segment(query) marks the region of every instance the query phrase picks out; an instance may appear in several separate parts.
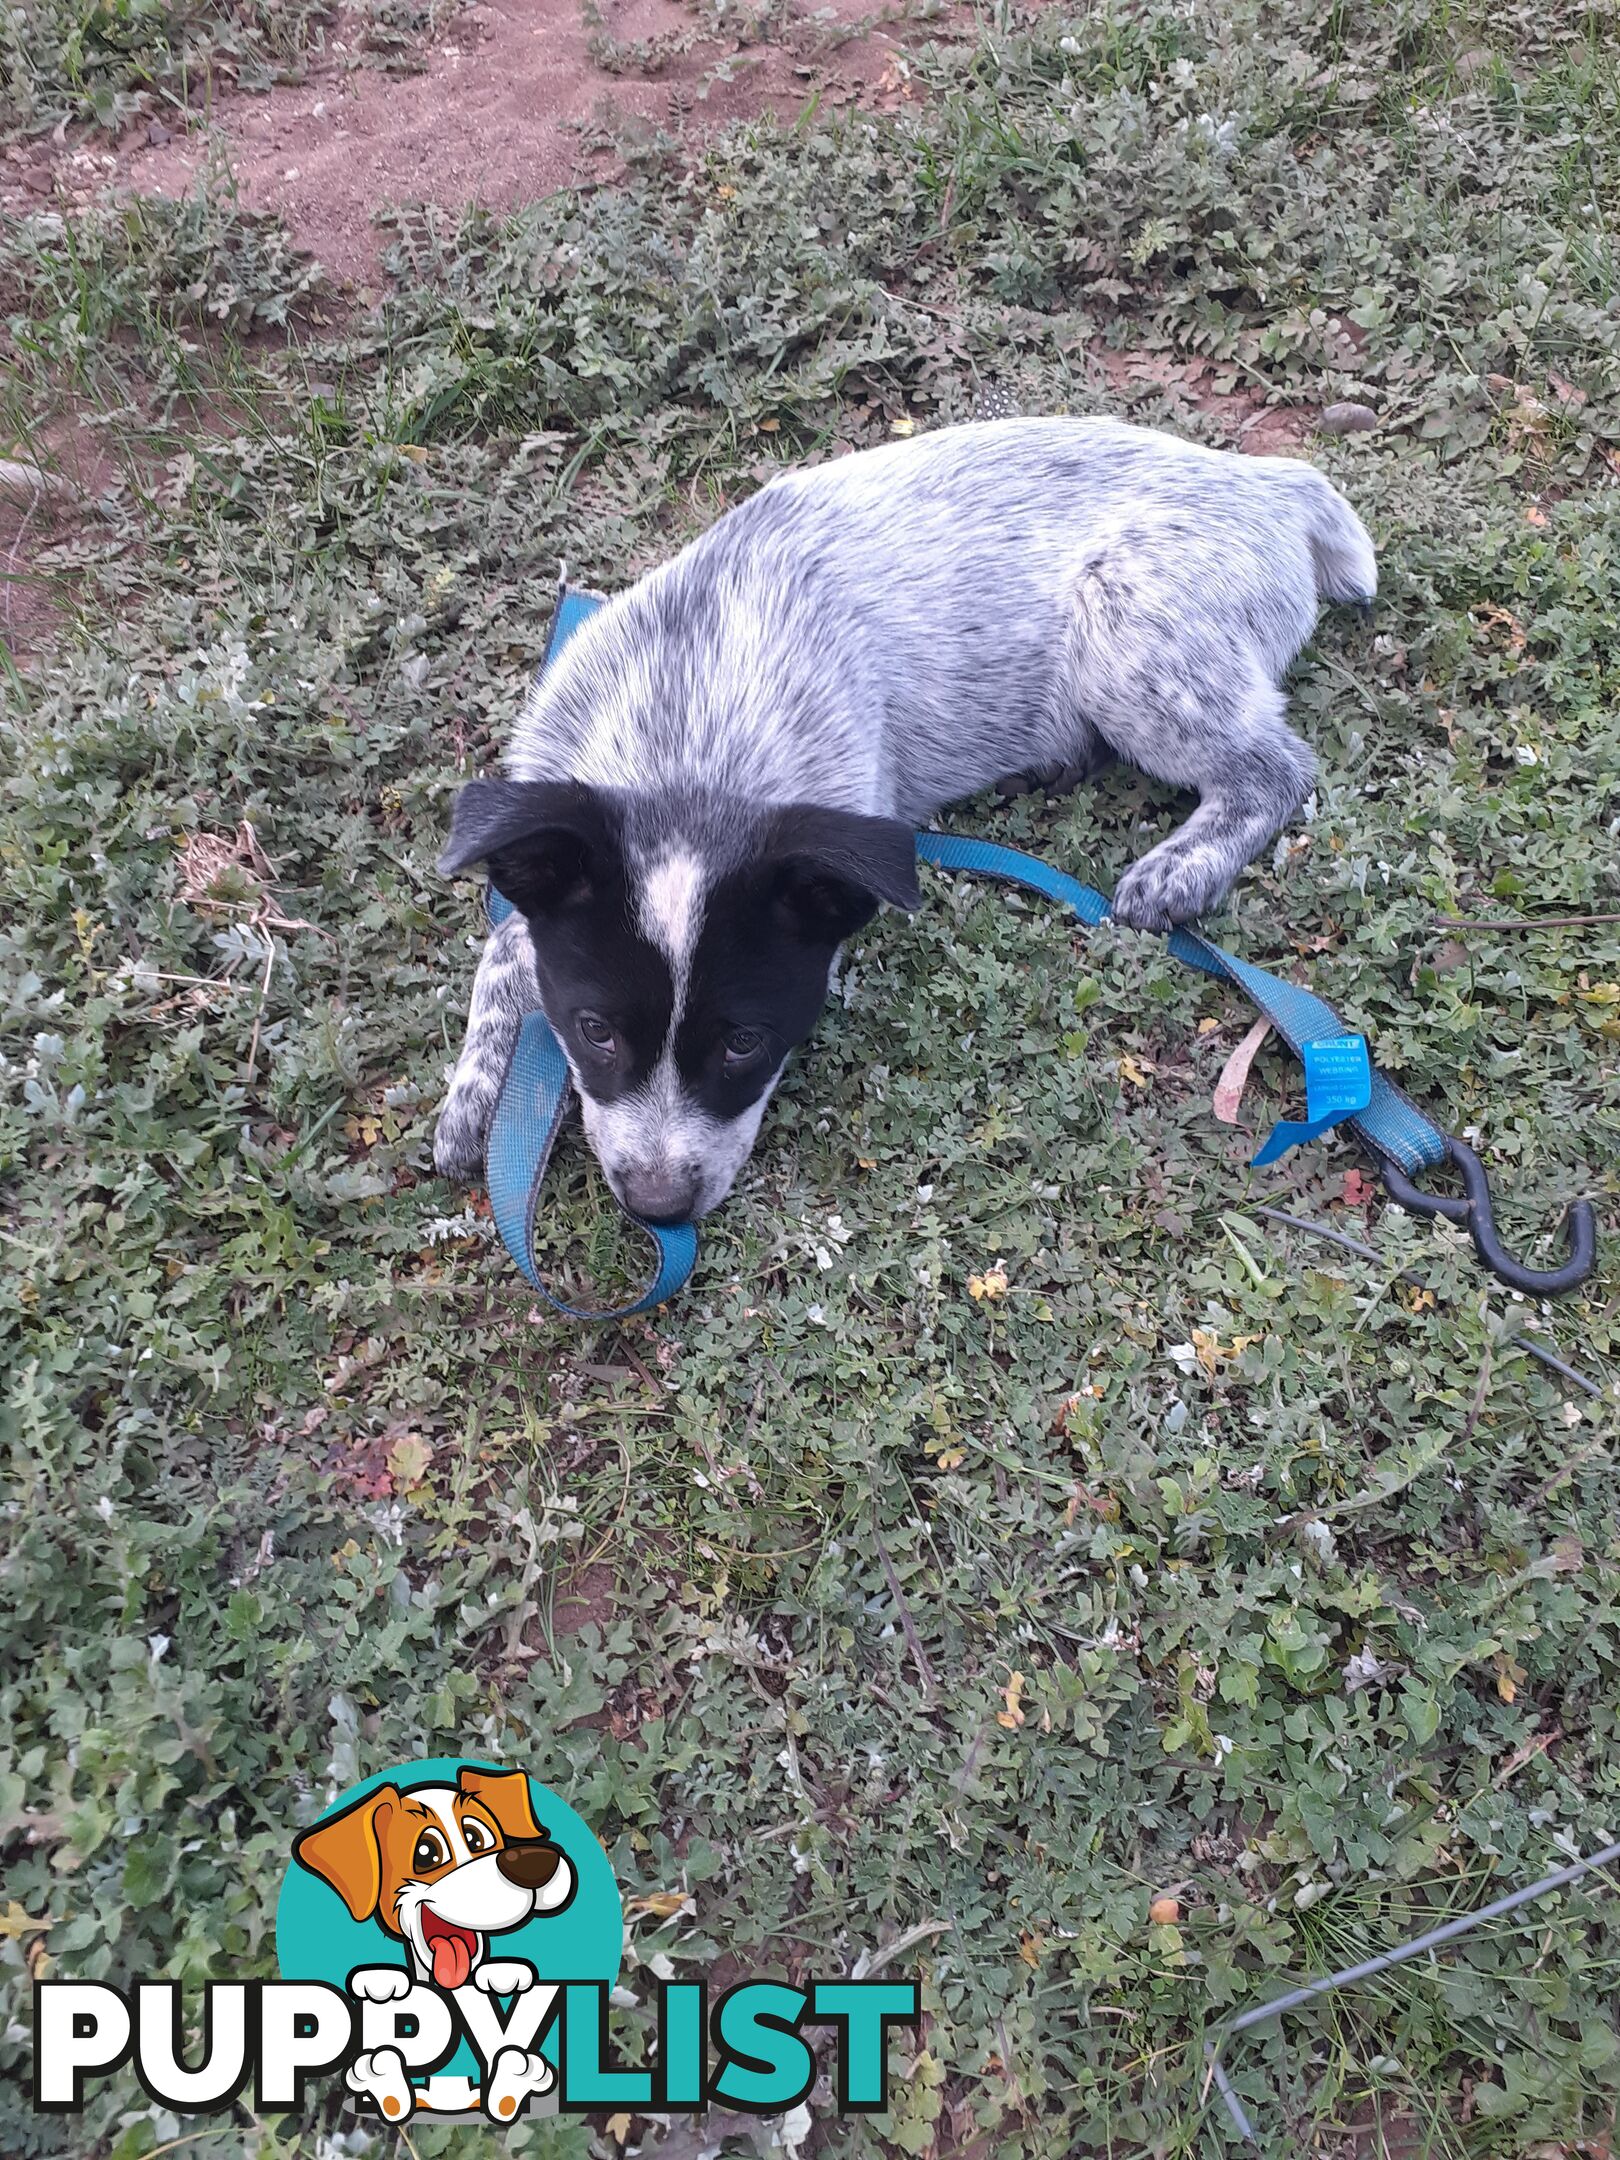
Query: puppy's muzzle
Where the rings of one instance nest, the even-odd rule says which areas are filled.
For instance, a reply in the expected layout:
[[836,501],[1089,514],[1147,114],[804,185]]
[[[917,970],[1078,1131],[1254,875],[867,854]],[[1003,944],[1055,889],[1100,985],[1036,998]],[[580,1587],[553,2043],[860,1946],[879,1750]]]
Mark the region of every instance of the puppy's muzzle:
[[496,1855],[497,1868],[505,1879],[524,1889],[539,1890],[552,1880],[563,1857],[556,1847],[546,1842],[525,1840],[507,1843]]

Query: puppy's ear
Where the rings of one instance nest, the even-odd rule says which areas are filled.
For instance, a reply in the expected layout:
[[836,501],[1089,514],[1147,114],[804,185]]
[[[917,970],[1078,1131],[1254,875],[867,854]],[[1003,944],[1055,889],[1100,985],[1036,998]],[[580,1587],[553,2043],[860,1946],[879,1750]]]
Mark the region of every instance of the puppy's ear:
[[382,1888],[382,1868],[378,1817],[385,1821],[401,1798],[396,1787],[384,1784],[341,1813],[304,1831],[293,1841],[293,1857],[337,1891],[355,1920],[362,1921],[377,1914]]
[[908,911],[920,905],[913,829],[903,822],[811,806],[790,806],[774,814],[764,850],[773,872],[773,902],[780,915],[808,943],[837,945],[868,921],[882,900]]
[[495,889],[526,915],[542,915],[589,901],[604,873],[612,845],[606,809],[598,792],[578,782],[514,782],[486,779],[470,782],[456,799],[449,842],[436,865],[441,875],[450,876],[476,862],[487,861]]
[[546,1834],[534,1814],[527,1776],[521,1771],[496,1772],[463,1767],[458,1774],[458,1787],[461,1792],[479,1801],[493,1817],[505,1838],[520,1841],[544,1840]]

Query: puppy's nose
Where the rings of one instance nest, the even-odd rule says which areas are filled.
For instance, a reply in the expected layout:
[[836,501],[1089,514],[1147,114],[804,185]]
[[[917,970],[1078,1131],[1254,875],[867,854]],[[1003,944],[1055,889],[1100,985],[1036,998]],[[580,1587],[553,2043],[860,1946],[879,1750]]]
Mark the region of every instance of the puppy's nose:
[[683,1223],[690,1219],[698,1194],[699,1178],[695,1168],[668,1168],[652,1170],[637,1167],[626,1170],[621,1176],[622,1196],[629,1211],[646,1222],[663,1225]]
[[521,1841],[506,1845],[497,1853],[497,1867],[503,1877],[521,1887],[528,1889],[541,1889],[554,1875],[562,1857],[558,1849],[548,1843],[537,1841]]

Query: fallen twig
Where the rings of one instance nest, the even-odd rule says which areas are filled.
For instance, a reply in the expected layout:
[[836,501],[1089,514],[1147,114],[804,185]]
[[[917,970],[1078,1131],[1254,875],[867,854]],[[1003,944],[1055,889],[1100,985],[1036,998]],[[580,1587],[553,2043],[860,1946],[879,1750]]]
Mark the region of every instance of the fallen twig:
[[1493,931],[1531,930],[1558,927],[1593,926],[1620,923],[1620,912],[1578,915],[1540,916],[1513,918],[1456,918],[1439,916],[1432,919],[1435,928]]
[[895,1604],[905,1638],[922,1685],[925,1707],[933,1707],[938,1699],[937,1685],[917,1630],[886,1547],[874,1524],[874,1540],[887,1585]]
[[0,457],[0,492],[20,501],[34,503],[41,495],[76,496],[81,492],[69,480],[59,473],[51,472],[28,462]]

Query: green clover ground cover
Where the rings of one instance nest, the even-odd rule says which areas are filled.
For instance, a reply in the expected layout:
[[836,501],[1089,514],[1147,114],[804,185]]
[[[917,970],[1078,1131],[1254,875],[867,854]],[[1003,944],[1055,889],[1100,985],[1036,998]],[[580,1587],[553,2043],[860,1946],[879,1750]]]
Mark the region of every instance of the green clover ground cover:
[[[14,348],[6,430],[45,443],[58,411],[94,412],[115,474],[101,510],[40,558],[78,608],[72,637],[8,688],[0,814],[6,1654],[0,1768],[7,2069],[24,2069],[30,1977],[264,1974],[287,1841],[336,1784],[400,1759],[465,1748],[522,1760],[599,1826],[632,1907],[626,1979],[841,1971],[903,1936],[926,2026],[894,2044],[891,2115],[818,2125],[810,2150],[940,2156],[1229,2150],[1202,2053],[1223,2017],[1594,1848],[1620,1822],[1620,1540],[1616,1520],[1618,927],[1452,932],[1434,917],[1620,913],[1616,83],[1612,11],[1289,5],[1001,19],[967,54],[929,60],[927,114],[738,132],[688,175],[650,156],[624,187],[497,222],[410,213],[392,236],[399,296],[341,337],[309,323],[307,271],[224,199],[24,223],[0,259]],[[1606,1230],[1600,1276],[1547,1316],[1491,1287],[1452,1231],[1381,1210],[1333,1141],[1259,1174],[1208,1098],[1250,1014],[1140,937],[1096,936],[991,887],[929,875],[925,910],[865,934],[680,1302],[627,1328],[566,1328],[533,1309],[471,1197],[431,1177],[427,1141],[472,971],[477,899],[431,872],[455,787],[492,763],[543,636],[556,557],[604,585],[634,576],[783,462],[965,415],[982,379],[1038,410],[1112,410],[1226,441],[1177,384],[1103,394],[1086,345],[1216,366],[1215,387],[1280,404],[1370,401],[1379,431],[1309,447],[1364,511],[1385,563],[1377,619],[1325,618],[1294,695],[1324,764],[1315,818],[1247,876],[1219,934],[1259,962],[1305,968],[1422,1104],[1488,1147],[1512,1244],[1548,1256],[1558,1202],[1590,1191]],[[1498,2155],[1602,2149],[1620,2083],[1620,1905],[1597,1883],[1234,2045],[1228,2065],[1272,2152]],[[336,2154],[388,2143],[283,2121],[177,2124],[128,2088],[64,2129],[6,2098],[7,2152]],[[1176,812],[1163,792],[1120,773],[1073,803],[970,806],[961,819],[1110,882]],[[576,1144],[548,1188],[551,1257],[581,1287],[637,1259]],[[657,2126],[525,2126],[516,2151],[656,2150]],[[1256,1223],[1270,1200],[1373,1239],[1376,1265]],[[1264,1055],[1244,1113],[1253,1130],[1297,1109],[1294,1075]],[[1522,1352],[1538,1322],[1605,1390],[1589,1399]]]

